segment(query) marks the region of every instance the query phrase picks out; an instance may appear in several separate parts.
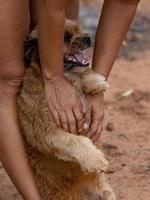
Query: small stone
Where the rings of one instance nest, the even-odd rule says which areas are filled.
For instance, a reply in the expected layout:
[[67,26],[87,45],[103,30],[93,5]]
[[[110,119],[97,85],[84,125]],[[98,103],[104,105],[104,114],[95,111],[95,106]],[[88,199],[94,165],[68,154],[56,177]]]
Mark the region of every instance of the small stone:
[[114,130],[114,126],[113,122],[108,122],[106,126],[106,130],[110,131],[110,132]]

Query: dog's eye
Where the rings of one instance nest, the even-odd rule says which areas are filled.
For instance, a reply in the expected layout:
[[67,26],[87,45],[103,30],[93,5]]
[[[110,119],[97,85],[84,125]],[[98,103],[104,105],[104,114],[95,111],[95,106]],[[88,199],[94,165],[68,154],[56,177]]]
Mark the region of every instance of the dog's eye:
[[73,36],[72,34],[71,34],[67,31],[65,31],[64,40],[65,43],[70,43]]

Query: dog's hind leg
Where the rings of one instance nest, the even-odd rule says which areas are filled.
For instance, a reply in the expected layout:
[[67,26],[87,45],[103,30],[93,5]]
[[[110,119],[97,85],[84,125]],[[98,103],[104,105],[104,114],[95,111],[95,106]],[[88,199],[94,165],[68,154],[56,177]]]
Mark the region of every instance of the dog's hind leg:
[[101,173],[99,176],[99,180],[100,186],[99,184],[100,192],[101,196],[103,200],[116,200],[116,196],[111,187],[108,183],[106,179],[106,177],[104,173]]

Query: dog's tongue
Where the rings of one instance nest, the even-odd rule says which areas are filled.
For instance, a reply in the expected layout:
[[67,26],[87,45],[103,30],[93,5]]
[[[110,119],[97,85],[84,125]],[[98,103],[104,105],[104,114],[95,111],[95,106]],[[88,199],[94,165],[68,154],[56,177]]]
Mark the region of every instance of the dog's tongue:
[[72,53],[68,54],[65,56],[65,60],[72,62],[80,66],[88,66],[89,64],[89,58],[84,55],[80,52],[75,52],[77,53]]
[[89,63],[89,59],[81,53],[74,53],[73,56],[77,61],[79,63],[83,65],[87,65]]

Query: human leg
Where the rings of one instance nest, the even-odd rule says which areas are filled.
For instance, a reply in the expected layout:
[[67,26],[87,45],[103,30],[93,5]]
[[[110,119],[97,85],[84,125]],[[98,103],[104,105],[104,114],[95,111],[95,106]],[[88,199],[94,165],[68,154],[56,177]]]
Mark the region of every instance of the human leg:
[[40,198],[35,185],[23,145],[19,126],[17,120],[17,106],[16,102],[17,98],[17,94],[22,81],[24,75],[23,52],[23,47],[25,35],[28,30],[28,22],[29,16],[28,7],[29,9],[28,1],[24,0],[12,0],[10,1],[0,0],[0,22],[1,26],[0,33],[0,158],[8,174],[25,200],[39,200]]

